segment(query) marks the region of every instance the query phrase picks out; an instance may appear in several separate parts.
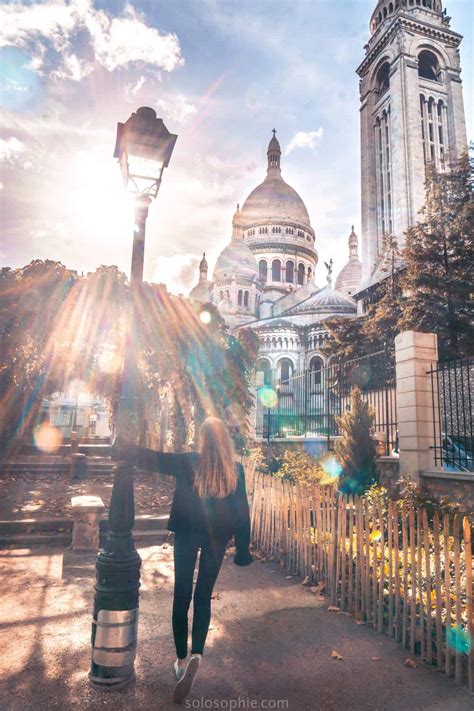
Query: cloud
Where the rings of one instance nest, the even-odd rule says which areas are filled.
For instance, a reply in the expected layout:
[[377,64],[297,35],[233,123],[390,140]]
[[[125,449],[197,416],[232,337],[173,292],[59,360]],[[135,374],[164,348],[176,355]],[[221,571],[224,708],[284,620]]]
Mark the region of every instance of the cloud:
[[170,291],[174,293],[187,293],[197,282],[199,277],[198,266],[202,255],[189,254],[177,254],[169,256],[160,256],[155,261],[155,269],[153,277],[153,282],[166,283]]
[[290,154],[295,149],[307,147],[311,149],[315,149],[318,140],[322,138],[323,133],[323,129],[322,127],[317,130],[308,132],[300,131],[296,132],[286,148],[285,153],[286,156]]
[[19,140],[15,137],[11,137],[7,139],[0,139],[0,162],[4,162],[12,164],[19,156],[19,155],[24,153],[26,149],[25,145]]
[[169,101],[163,100],[156,100],[156,106],[159,112],[162,112],[166,120],[175,121],[179,123],[184,123],[197,112],[197,106],[190,102],[189,102],[183,95],[177,95]]
[[125,87],[125,94],[128,100],[130,101],[138,95],[142,89],[146,81],[145,76],[141,75],[136,82],[128,83]]
[[161,33],[158,29],[146,25],[143,15],[128,3],[118,17],[112,17],[103,10],[95,9],[92,0],[48,0],[30,4],[12,3],[0,5],[0,46],[14,46],[25,50],[31,58],[31,67],[39,74],[57,79],[69,79],[78,82],[99,66],[111,71],[125,67],[130,63],[139,63],[169,72],[183,64],[179,40],[174,33]]

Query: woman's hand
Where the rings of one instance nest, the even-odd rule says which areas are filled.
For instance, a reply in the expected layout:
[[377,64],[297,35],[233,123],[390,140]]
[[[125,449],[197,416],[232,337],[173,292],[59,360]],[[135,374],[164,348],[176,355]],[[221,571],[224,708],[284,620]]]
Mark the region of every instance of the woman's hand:
[[116,437],[112,445],[111,454],[111,458],[115,461],[121,461],[131,463],[135,463],[137,456],[137,446],[131,443],[121,436],[116,436]]

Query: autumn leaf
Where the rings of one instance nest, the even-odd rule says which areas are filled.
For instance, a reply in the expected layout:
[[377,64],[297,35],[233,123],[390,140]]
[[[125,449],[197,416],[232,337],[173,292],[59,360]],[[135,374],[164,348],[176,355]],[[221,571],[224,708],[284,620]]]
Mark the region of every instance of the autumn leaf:
[[381,532],[377,530],[373,530],[370,534],[369,538],[371,543],[381,540],[381,536],[382,536]]
[[407,658],[404,663],[404,665],[410,668],[417,668],[417,665],[415,661],[409,658]]
[[331,658],[339,661],[344,660],[344,657],[339,653],[335,650],[333,650],[331,654]]

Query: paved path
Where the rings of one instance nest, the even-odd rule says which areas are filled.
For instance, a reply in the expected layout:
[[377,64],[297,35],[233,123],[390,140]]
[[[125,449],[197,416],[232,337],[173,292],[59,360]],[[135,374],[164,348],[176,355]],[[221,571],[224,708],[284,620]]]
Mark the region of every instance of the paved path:
[[[287,581],[276,565],[256,562],[248,568],[237,568],[230,559],[225,561],[216,587],[219,597],[213,601],[213,623],[200,675],[184,708],[231,708],[228,699],[234,699],[236,709],[288,708],[292,711],[355,711],[396,710],[465,711],[474,709],[474,696],[420,662],[415,670],[403,665],[408,654],[390,640],[347,617],[327,610],[327,602],[318,600],[294,578]],[[170,625],[172,584],[172,548],[168,546],[141,549],[144,568],[136,686],[121,692],[100,693],[90,688],[87,681],[93,576],[93,561],[50,549],[0,551],[0,584],[3,598],[0,613],[0,710],[5,711],[65,709],[111,709],[118,711],[177,709],[172,702],[174,653]],[[333,649],[345,657],[341,662],[331,659]]]

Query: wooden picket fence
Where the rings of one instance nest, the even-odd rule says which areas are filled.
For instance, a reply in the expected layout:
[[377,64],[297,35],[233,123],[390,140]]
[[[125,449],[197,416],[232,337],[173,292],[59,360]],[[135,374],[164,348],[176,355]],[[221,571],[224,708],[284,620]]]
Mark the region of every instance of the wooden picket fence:
[[407,506],[398,502],[343,495],[328,486],[292,484],[255,471],[248,486],[251,505],[252,541],[268,558],[279,561],[289,574],[301,575],[307,584],[319,587],[329,599],[330,604],[392,637],[405,647],[459,682],[467,681],[470,689],[474,691],[474,638],[471,524],[466,517],[435,514],[430,521],[424,508]]

